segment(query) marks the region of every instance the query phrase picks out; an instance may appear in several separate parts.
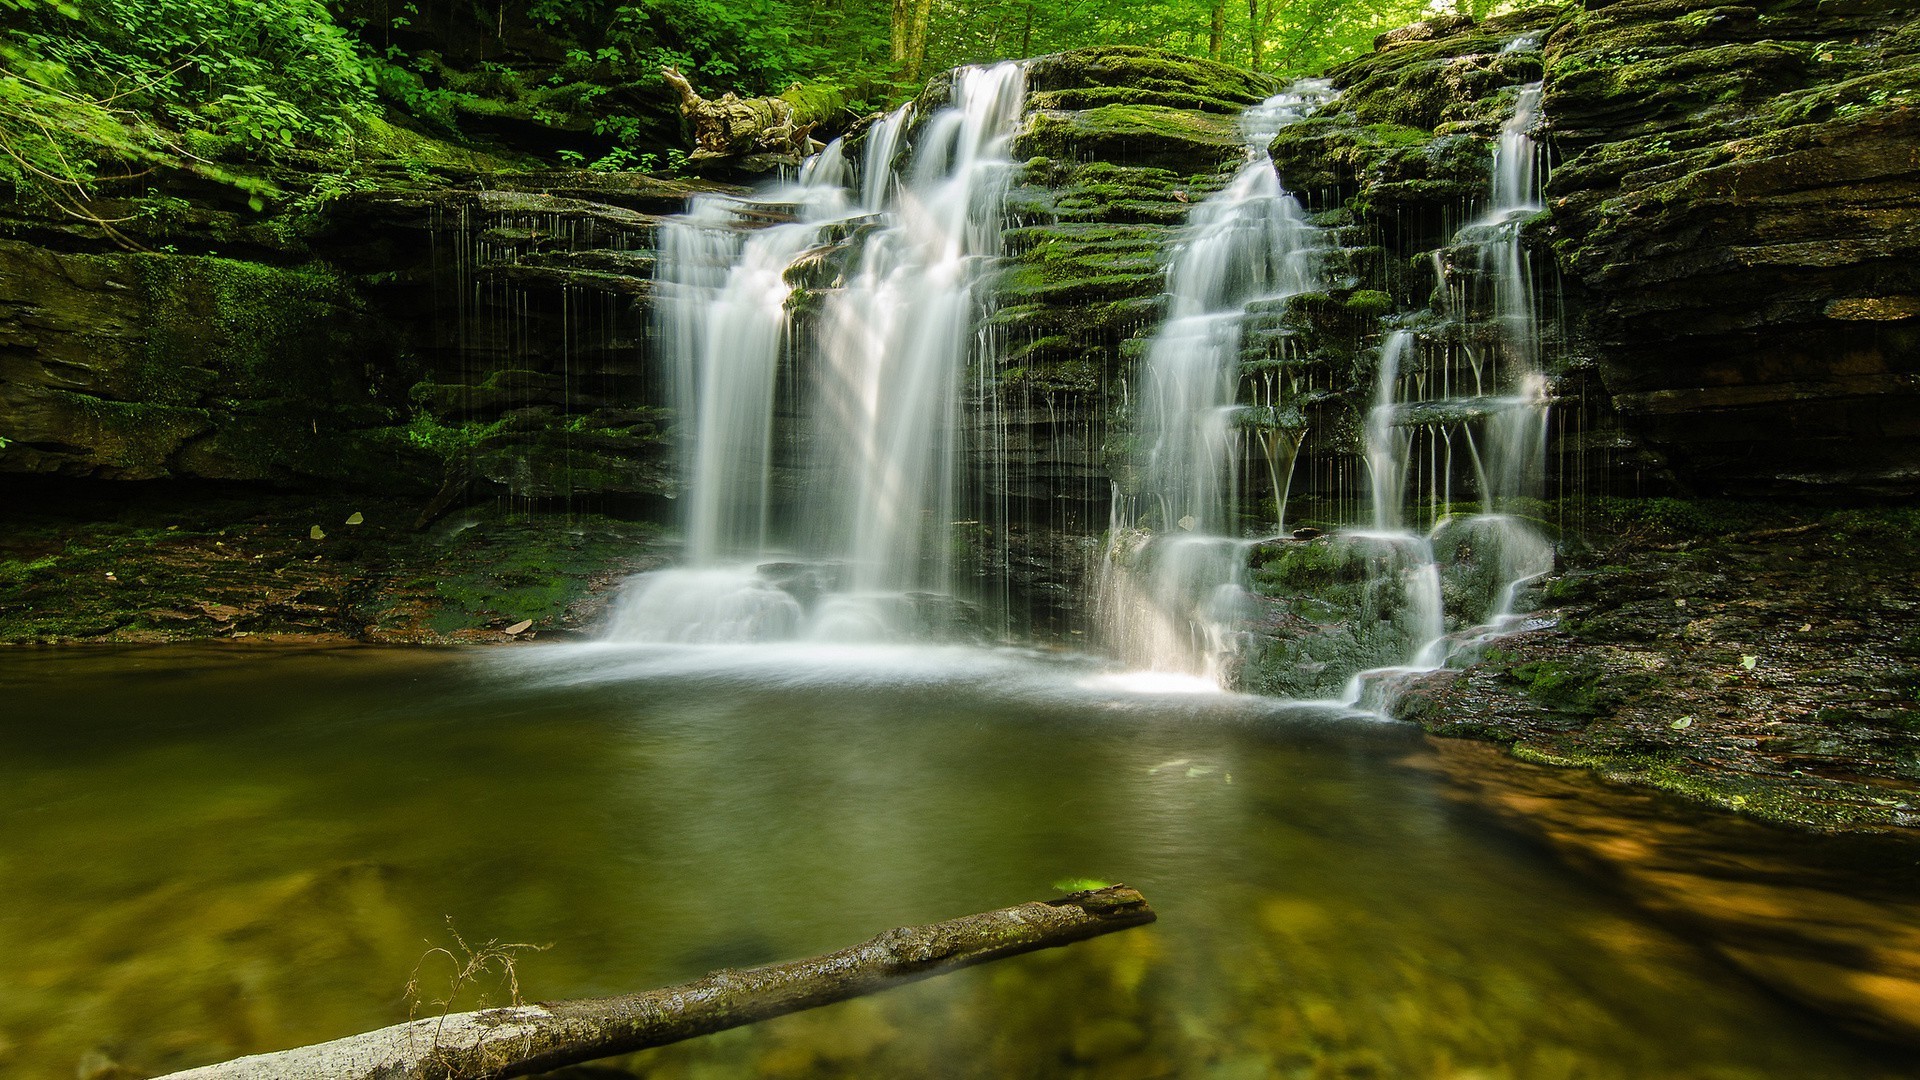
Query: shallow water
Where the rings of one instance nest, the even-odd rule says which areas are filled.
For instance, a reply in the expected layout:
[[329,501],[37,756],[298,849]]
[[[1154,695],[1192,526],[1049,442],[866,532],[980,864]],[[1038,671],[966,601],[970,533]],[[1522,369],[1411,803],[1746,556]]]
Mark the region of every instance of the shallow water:
[[[155,1071],[322,1039],[438,1011],[451,986],[448,921],[466,941],[547,944],[515,955],[520,992],[529,999],[608,994],[841,947],[886,929],[1054,895],[1068,878],[1130,882],[1156,905],[1159,924],[627,1059],[628,1068],[665,1078],[764,1075],[1596,1078],[1896,1077],[1890,1060],[1760,989],[1442,791],[1413,730],[1322,709],[1206,692],[1180,679],[1138,680],[1068,657],[980,650],[541,646],[498,650],[75,649],[0,653],[0,944],[10,972],[0,993],[0,1075],[63,1078],[112,1062]],[[462,987],[455,1006],[506,1000],[496,972]]]

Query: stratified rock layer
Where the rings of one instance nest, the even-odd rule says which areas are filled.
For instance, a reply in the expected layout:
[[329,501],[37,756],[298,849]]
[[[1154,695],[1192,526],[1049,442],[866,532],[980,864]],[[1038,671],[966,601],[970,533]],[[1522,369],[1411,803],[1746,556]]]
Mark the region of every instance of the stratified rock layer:
[[1713,490],[1834,489],[1905,494],[1920,491],[1920,118],[1920,31],[1910,4],[1888,0],[1804,0],[1759,8],[1656,0],[1629,0],[1570,16],[1547,39],[1546,115],[1560,163],[1549,184],[1554,240],[1574,301],[1570,308],[1593,345],[1616,407],[1692,484]]
[[1272,152],[1288,186],[1354,212],[1392,255],[1375,273],[1405,303],[1433,281],[1405,258],[1441,245],[1460,212],[1484,203],[1488,146],[1522,81],[1545,82],[1540,136],[1551,150],[1546,212],[1527,232],[1536,248],[1553,252],[1560,271],[1569,341],[1563,371],[1594,364],[1623,427],[1663,460],[1666,476],[1692,491],[1886,496],[1920,492],[1920,147],[1920,36],[1909,5],[1895,0],[1790,0],[1757,8],[1688,0],[1595,0],[1582,10],[1538,9],[1477,23],[1449,17],[1383,40],[1379,49],[1330,73],[1343,98],[1333,109],[1282,132]]

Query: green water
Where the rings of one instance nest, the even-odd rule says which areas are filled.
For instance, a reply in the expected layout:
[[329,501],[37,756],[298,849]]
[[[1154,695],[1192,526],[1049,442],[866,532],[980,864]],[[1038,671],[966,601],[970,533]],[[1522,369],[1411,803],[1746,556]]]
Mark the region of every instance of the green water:
[[[66,1078],[114,1062],[149,1073],[328,1038],[437,1011],[451,986],[448,921],[466,941],[548,945],[516,954],[515,975],[526,999],[608,994],[850,945],[882,929],[1047,897],[1063,879],[1122,880],[1141,888],[1162,915],[1157,925],[626,1059],[639,1075],[712,1079],[743,1076],[1591,1078],[1896,1077],[1890,1061],[1767,993],[1445,795],[1409,729],[1251,698],[1145,692],[1080,663],[1013,653],[924,650],[676,650],[557,646],[481,651],[202,649],[19,651],[0,655],[0,1076]],[[507,997],[493,971],[460,991],[455,1006]]]

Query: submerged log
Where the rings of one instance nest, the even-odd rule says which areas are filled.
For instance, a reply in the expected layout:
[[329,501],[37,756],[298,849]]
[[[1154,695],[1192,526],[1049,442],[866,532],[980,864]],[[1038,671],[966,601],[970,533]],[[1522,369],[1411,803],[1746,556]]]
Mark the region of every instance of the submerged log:
[[680,96],[682,114],[692,126],[696,148],[688,159],[693,166],[765,156],[796,161],[820,147],[812,135],[833,126],[848,103],[845,92],[828,84],[796,84],[776,96],[741,98],[729,92],[716,99],[703,98],[679,71],[665,67],[661,75]]
[[1142,895],[1127,886],[1111,886],[1045,902],[1032,902],[934,924],[889,930],[858,946],[816,957],[742,970],[722,969],[690,983],[619,997],[510,1006],[422,1019],[325,1043],[242,1058],[171,1074],[159,1080],[501,1080],[666,1044],[842,1000],[994,960],[1075,942],[1150,922],[1157,918]]

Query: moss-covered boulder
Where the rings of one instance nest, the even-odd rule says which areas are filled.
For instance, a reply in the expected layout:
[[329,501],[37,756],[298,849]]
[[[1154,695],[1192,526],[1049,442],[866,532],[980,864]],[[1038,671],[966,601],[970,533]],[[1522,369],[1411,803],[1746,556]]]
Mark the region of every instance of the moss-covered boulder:
[[1232,116],[1154,104],[1113,103],[1078,111],[1039,110],[1031,114],[1016,144],[1016,154],[1067,160],[1097,160],[1120,164],[1179,169],[1230,157],[1244,148]]
[[1042,56],[1027,63],[1027,78],[1031,106],[1040,109],[1081,109],[1109,103],[1149,104],[1233,114],[1276,93],[1282,84],[1271,76],[1196,57],[1136,46],[1101,46]]

